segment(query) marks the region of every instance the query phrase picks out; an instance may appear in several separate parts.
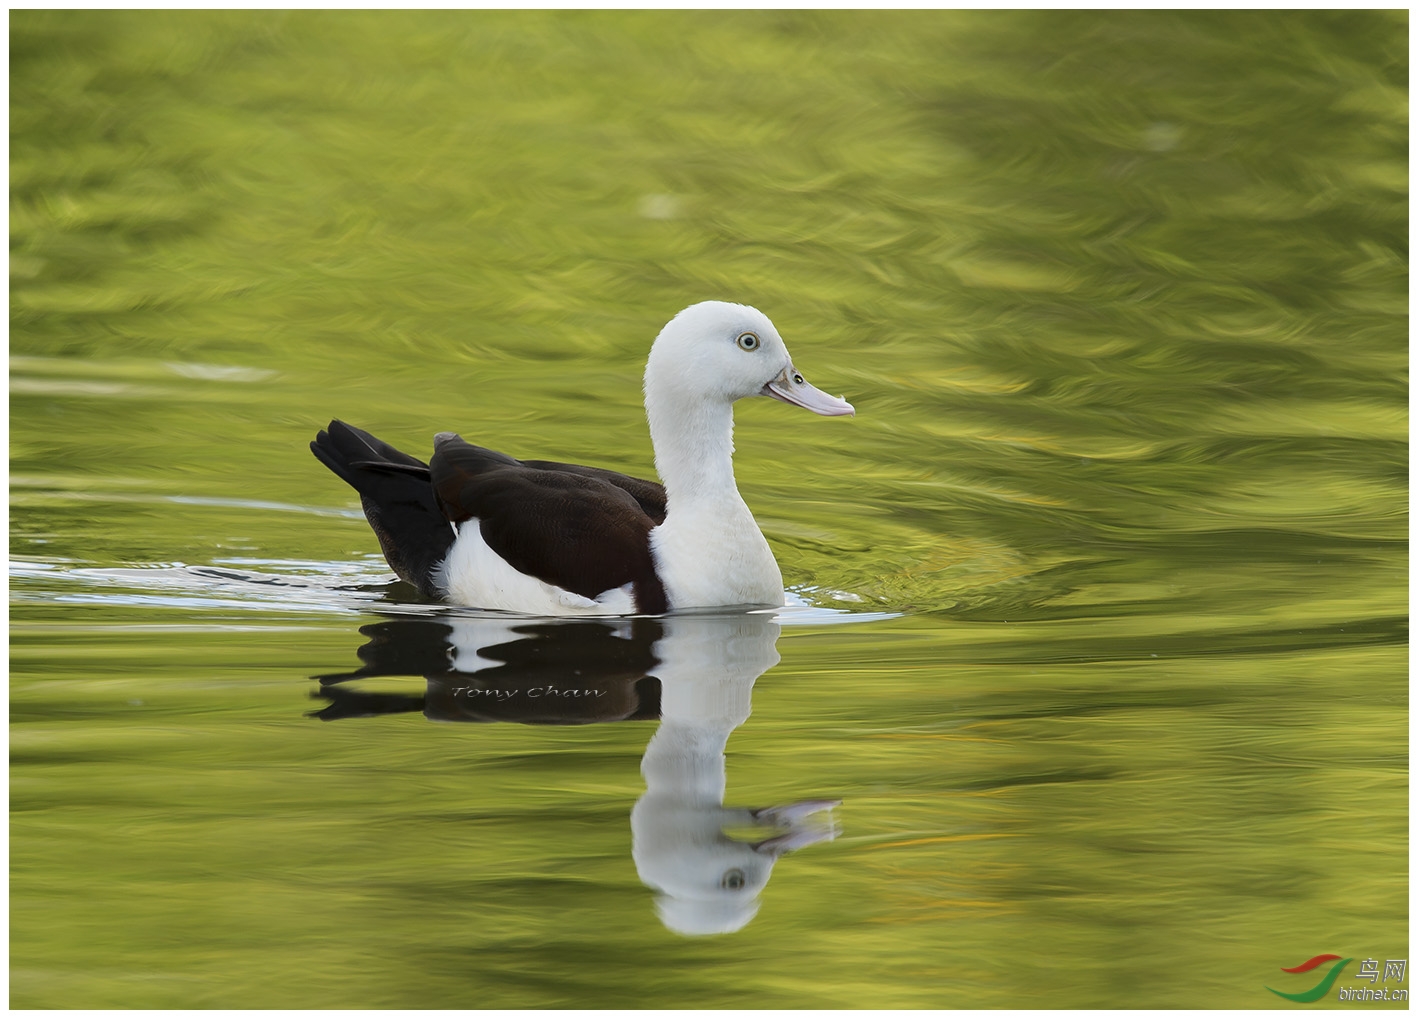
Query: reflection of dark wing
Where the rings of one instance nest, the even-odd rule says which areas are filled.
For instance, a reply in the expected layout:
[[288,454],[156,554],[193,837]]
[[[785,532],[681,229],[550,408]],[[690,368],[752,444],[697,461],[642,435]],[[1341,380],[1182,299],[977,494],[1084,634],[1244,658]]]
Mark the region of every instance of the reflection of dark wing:
[[659,621],[641,618],[617,625],[594,621],[534,622],[512,628],[515,638],[479,647],[477,656],[491,665],[472,673],[452,673],[429,685],[426,713],[432,718],[474,721],[513,721],[532,724],[565,724],[659,717],[660,683],[648,674],[660,664],[652,649],[664,630]]
[[312,451],[329,469],[359,492],[365,515],[379,541],[388,564],[400,578],[417,587],[423,596],[436,599],[443,595],[433,581],[433,570],[444,557],[456,536],[440,510],[429,479],[428,466],[363,431],[335,419],[311,444]]
[[[507,721],[535,724],[573,724],[659,717],[660,682],[649,674],[660,664],[652,649],[664,632],[660,621],[645,618],[611,623],[581,620],[566,622],[463,620],[389,619],[360,629],[370,640],[357,652],[364,664],[358,671],[321,675],[322,689],[317,695],[332,702],[314,716],[327,720],[417,711],[432,719],[475,722]],[[426,694],[417,696],[376,693],[335,686],[350,680],[410,675],[428,679]],[[483,668],[457,667],[454,662],[485,664]]]
[[[517,571],[591,599],[611,590],[632,584],[637,611],[656,615],[668,610],[665,593],[654,568],[648,534],[660,522],[645,509],[644,499],[656,507],[652,483],[589,468],[524,464],[502,454],[469,444],[452,433],[439,434],[430,466],[431,481],[444,516],[457,524],[476,517],[485,543]],[[635,491],[616,482],[616,478],[632,484]],[[663,520],[663,490],[658,507]]]
[[599,680],[594,687],[573,688],[525,685],[510,689],[458,684],[451,678],[430,685],[427,695],[396,695],[328,686],[311,695],[331,702],[326,707],[309,715],[324,721],[418,712],[433,720],[468,722],[512,722],[536,725],[567,725],[619,721],[654,720],[659,718],[661,687],[657,677],[643,677],[633,682]]
[[664,632],[658,621],[646,619],[628,621],[630,627],[587,621],[568,623],[533,623],[512,628],[518,639],[484,646],[478,650],[478,657],[503,664],[479,670],[473,674],[479,682],[490,685],[513,683],[527,685],[550,682],[568,685],[574,681],[625,678],[638,679],[653,671],[660,662],[653,653],[653,645]]

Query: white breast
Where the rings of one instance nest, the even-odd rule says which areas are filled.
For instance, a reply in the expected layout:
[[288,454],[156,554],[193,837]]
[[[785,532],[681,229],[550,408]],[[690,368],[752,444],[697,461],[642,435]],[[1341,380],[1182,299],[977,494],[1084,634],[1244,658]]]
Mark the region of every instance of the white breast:
[[637,612],[629,584],[602,593],[592,600],[518,571],[489,547],[482,537],[478,519],[472,518],[458,525],[458,536],[442,564],[437,568],[436,579],[446,592],[449,601],[463,605],[542,616],[627,615]]
[[744,502],[733,492],[732,497],[714,505],[698,505],[685,511],[679,508],[649,535],[658,576],[664,585],[671,609],[752,605],[784,605],[782,575],[767,543]]

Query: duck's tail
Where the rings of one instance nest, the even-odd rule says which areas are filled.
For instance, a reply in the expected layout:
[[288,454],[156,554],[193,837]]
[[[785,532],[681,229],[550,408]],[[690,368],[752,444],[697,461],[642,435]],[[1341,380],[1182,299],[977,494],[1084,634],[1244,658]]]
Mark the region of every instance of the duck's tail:
[[436,568],[445,557],[457,534],[438,506],[431,484],[428,465],[365,432],[334,419],[309,446],[316,457],[360,494],[365,515],[377,537],[388,564],[400,578],[417,587],[425,597],[440,598],[444,594],[434,578]]

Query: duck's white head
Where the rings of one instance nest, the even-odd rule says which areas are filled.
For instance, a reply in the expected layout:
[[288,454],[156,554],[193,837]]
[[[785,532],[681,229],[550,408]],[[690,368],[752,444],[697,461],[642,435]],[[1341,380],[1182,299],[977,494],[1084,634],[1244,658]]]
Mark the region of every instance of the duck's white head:
[[730,302],[706,301],[685,308],[663,328],[652,347],[645,372],[646,403],[727,405],[739,399],[757,395],[770,396],[826,416],[853,415],[853,406],[810,385],[795,368],[783,340],[769,318],[755,308]]

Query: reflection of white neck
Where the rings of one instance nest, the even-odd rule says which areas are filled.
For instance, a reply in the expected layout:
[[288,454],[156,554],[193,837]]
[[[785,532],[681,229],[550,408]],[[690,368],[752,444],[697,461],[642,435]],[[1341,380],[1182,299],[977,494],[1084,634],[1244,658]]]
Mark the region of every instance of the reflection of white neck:
[[649,795],[671,797],[684,804],[721,804],[725,789],[724,752],[730,733],[749,717],[752,686],[758,677],[779,660],[774,644],[780,628],[770,617],[755,614],[733,618],[697,617],[668,618],[668,635],[656,646],[655,653],[662,663],[655,670],[661,681],[661,725],[648,747],[641,766]]
[[641,763],[648,790],[632,811],[633,855],[642,881],[662,891],[656,905],[667,926],[685,934],[706,934],[738,930],[758,911],[757,895],[768,879],[775,859],[723,834],[726,826],[751,824],[749,811],[724,808],[726,743],[732,731],[749,716],[751,691],[756,678],[779,661],[774,645],[780,629],[769,614],[733,616],[686,616],[666,618],[666,636],[655,646],[661,685],[661,723]]

